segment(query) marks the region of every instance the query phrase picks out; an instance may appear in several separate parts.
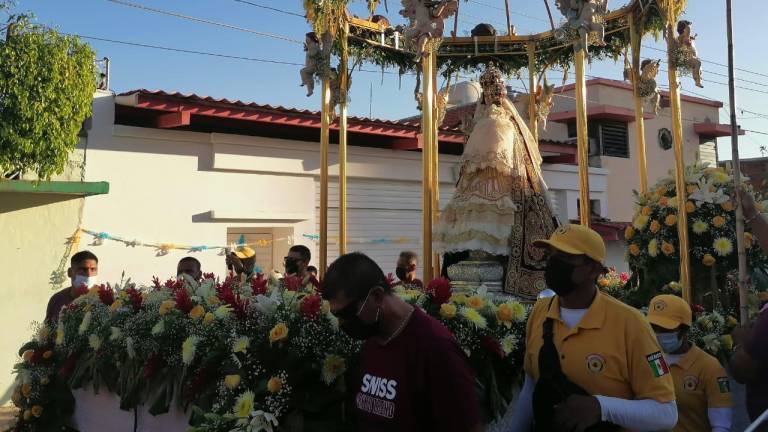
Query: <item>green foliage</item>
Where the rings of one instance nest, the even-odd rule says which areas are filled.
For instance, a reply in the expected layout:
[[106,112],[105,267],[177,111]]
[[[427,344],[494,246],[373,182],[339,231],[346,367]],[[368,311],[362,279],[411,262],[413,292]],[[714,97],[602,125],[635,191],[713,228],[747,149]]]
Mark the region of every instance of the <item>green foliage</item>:
[[96,86],[96,70],[92,48],[75,37],[62,35],[53,30],[30,24],[25,16],[11,17],[7,24],[10,28],[7,39],[0,41],[0,174],[32,171],[42,179],[48,179],[53,175],[62,172],[67,162],[69,154],[75,148],[82,123],[92,112],[92,96]]

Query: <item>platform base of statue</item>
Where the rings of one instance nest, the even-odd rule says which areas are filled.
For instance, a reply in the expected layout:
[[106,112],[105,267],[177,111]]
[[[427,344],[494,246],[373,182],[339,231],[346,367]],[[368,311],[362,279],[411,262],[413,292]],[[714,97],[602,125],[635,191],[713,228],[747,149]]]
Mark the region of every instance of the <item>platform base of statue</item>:
[[489,295],[503,295],[503,275],[504,271],[503,267],[493,256],[481,251],[472,251],[468,260],[462,261],[456,264],[449,266],[447,270],[453,292],[458,293],[472,293],[476,292],[482,288],[486,290]]
[[120,409],[120,400],[118,396],[103,389],[99,394],[94,394],[91,388],[72,390],[76,402],[75,411],[72,417],[72,426],[82,432],[93,431],[127,432],[140,431],[185,432],[189,427],[189,418],[190,412],[185,413],[180,409],[172,405],[168,413],[156,416],[151,415],[148,411],[149,406],[139,407],[136,412],[132,411],[125,411]]

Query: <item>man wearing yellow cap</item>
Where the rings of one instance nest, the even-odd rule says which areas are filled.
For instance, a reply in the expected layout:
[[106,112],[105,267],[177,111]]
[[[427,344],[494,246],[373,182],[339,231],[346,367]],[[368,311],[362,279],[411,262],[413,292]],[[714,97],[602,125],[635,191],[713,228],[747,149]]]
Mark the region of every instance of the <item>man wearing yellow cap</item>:
[[651,300],[648,312],[648,320],[652,326],[670,367],[675,386],[679,420],[673,432],[698,432],[702,431],[727,432],[731,430],[732,416],[732,406],[729,379],[724,369],[716,358],[690,343],[687,337],[692,323],[692,312],[690,307],[682,298],[672,295],[658,295]]
[[548,287],[556,293],[555,297],[538,300],[529,318],[524,363],[526,378],[512,417],[512,432],[529,431],[532,423],[535,431],[608,431],[627,429],[646,431],[672,429],[677,421],[674,385],[652,329],[640,312],[600,292],[596,287],[597,277],[605,272],[605,245],[600,235],[586,226],[566,225],[558,228],[549,240],[535,242],[549,251],[545,276]]
[[254,272],[256,261],[256,252],[250,247],[241,245],[230,252],[226,257],[227,268],[234,273],[233,276],[237,276],[239,277],[244,274],[248,278],[252,277]]

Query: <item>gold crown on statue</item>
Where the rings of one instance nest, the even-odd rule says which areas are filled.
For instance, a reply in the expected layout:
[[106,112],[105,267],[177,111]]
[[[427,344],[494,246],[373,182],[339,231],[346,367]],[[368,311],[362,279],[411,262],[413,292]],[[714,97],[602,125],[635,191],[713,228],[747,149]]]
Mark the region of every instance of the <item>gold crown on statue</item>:
[[503,76],[500,70],[491,62],[487,67],[485,71],[480,77],[480,83],[483,90],[486,94],[491,95],[503,94],[506,90],[504,84]]

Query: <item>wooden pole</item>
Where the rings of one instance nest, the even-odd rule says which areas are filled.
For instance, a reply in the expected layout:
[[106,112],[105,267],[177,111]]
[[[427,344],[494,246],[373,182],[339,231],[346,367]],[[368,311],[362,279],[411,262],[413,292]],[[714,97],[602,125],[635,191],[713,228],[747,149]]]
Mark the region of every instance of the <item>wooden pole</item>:
[[348,44],[349,24],[345,19],[342,27],[341,38],[341,46],[339,72],[340,84],[339,119],[339,145],[338,150],[339,180],[339,204],[338,251],[339,255],[346,254],[347,248],[347,184],[346,180],[347,172],[347,131],[348,127],[347,116],[348,71]]
[[[734,183],[737,188],[741,185],[740,161],[738,144],[739,128],[737,121],[735,81],[735,67],[733,39],[733,27],[732,0],[726,0],[727,18],[729,95],[731,131],[731,143]],[[742,325],[747,325],[749,320],[748,313],[748,299],[747,282],[748,278],[744,235],[745,227],[743,209],[740,202],[736,209],[736,234],[738,258],[738,276],[740,311],[740,321]]]
[[452,37],[455,38],[459,35],[457,34],[458,28],[458,21],[460,6],[461,2],[459,1],[456,6],[457,6],[456,13],[454,16],[454,23],[453,28]]
[[423,281],[426,285],[431,281],[433,269],[432,264],[432,170],[433,159],[432,154],[433,146],[434,98],[433,83],[435,76],[433,68],[435,52],[430,49],[427,57],[422,58],[421,64],[422,68],[422,186],[422,209],[423,215],[422,226],[423,230],[422,235]]
[[575,51],[575,58],[576,80],[575,86],[576,94],[576,110],[578,166],[579,171],[580,201],[579,210],[580,224],[586,226],[590,226],[590,200],[589,177],[589,145],[588,130],[587,107],[587,93],[585,75],[585,48]]
[[630,13],[628,18],[630,25],[630,33],[632,56],[632,78],[635,110],[638,170],[639,176],[639,190],[642,195],[648,192],[647,164],[643,101],[640,95],[639,85],[640,69],[641,43],[642,35],[638,33],[634,13]]
[[321,111],[320,161],[320,211],[319,268],[320,276],[323,276],[327,267],[328,237],[328,162],[329,140],[329,133],[330,95],[330,86],[329,77],[326,76],[322,78],[321,101],[322,106]]
[[510,16],[509,1],[510,0],[505,0],[506,21],[507,27],[507,35],[511,35],[512,33],[512,28]]
[[529,82],[529,110],[528,114],[529,118],[529,128],[535,142],[538,143],[538,119],[536,113],[536,95],[537,91],[536,86],[536,80],[537,76],[536,63],[535,42],[529,41],[527,44],[528,64]]
[[673,144],[675,159],[675,178],[677,194],[677,204],[679,248],[680,262],[680,283],[682,287],[683,297],[689,304],[692,298],[691,285],[689,247],[687,213],[686,208],[687,194],[684,173],[685,168],[683,146],[683,131],[678,74],[672,57],[675,49],[674,32],[674,26],[676,19],[673,11],[674,7],[669,6],[667,24],[668,78],[670,91],[673,137]]
[[[432,67],[434,75],[433,82],[433,97],[435,101],[433,104],[433,125],[432,132],[433,136],[432,165],[432,175],[431,179],[432,185],[432,227],[438,226],[439,218],[439,206],[440,194],[439,171],[439,139],[438,130],[440,125],[438,122],[438,112],[437,99],[438,95],[437,80],[437,55],[432,55]],[[439,253],[435,252],[432,258],[433,273],[432,271],[433,278],[440,278],[440,257]]]

